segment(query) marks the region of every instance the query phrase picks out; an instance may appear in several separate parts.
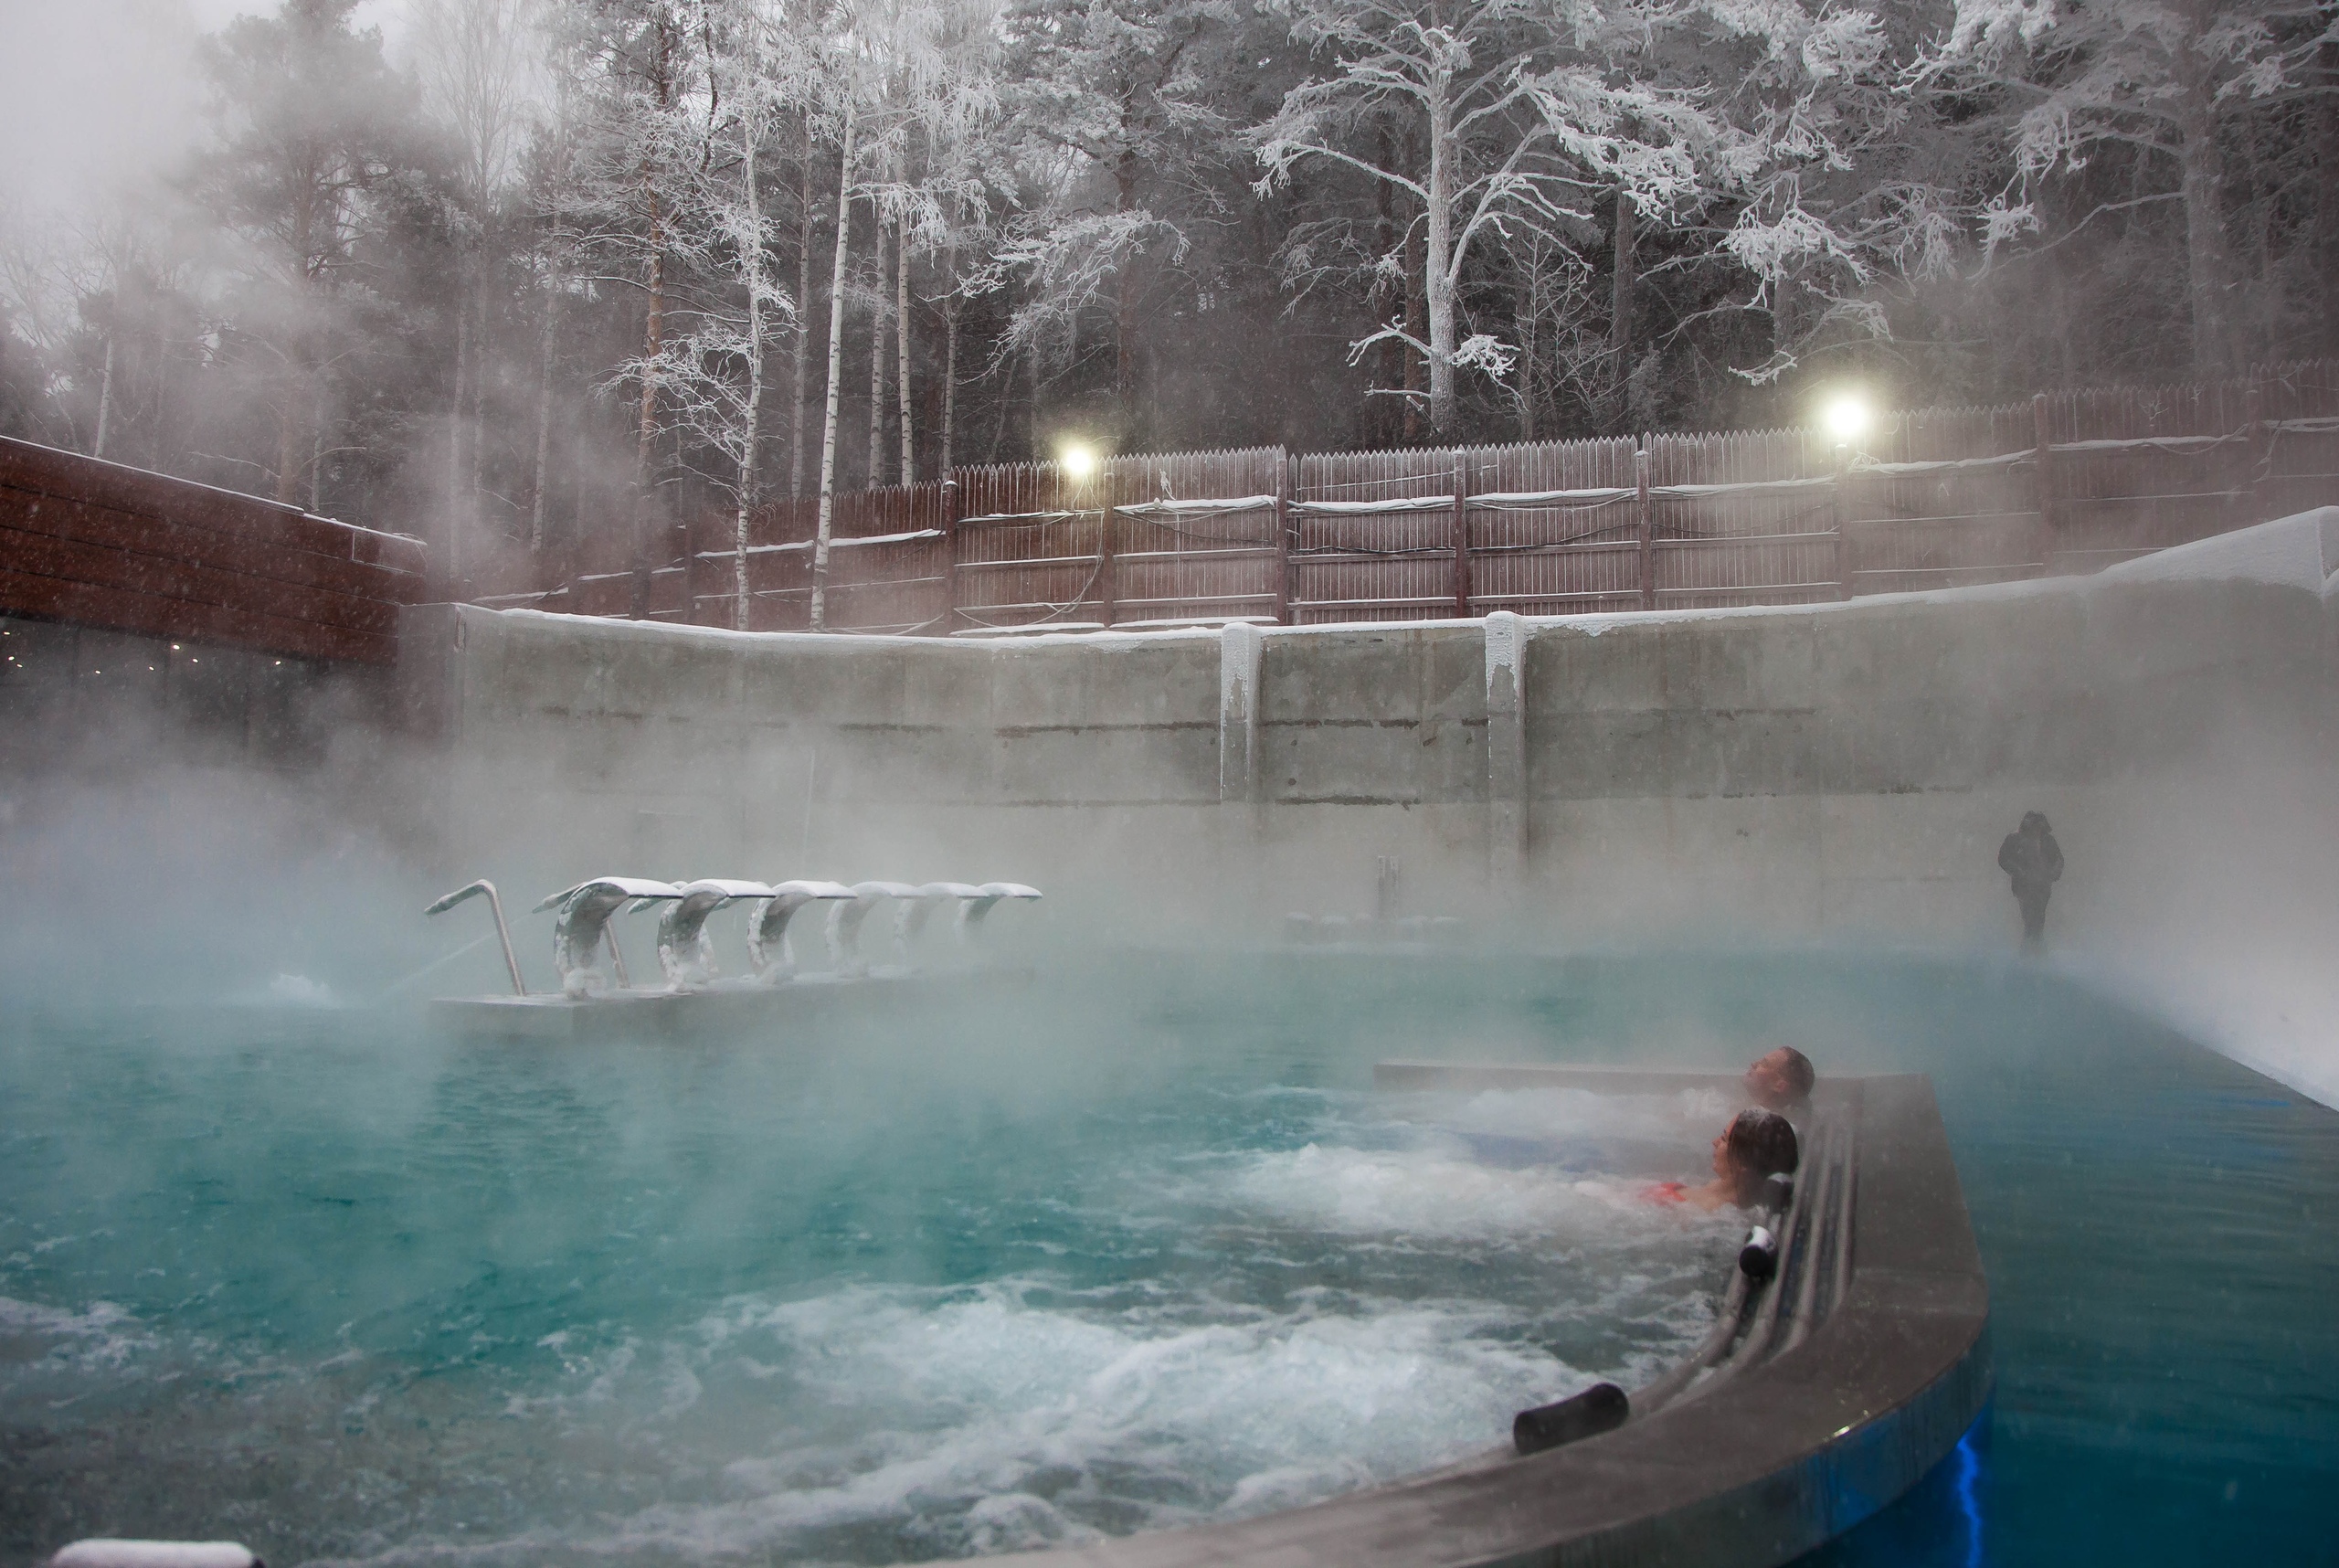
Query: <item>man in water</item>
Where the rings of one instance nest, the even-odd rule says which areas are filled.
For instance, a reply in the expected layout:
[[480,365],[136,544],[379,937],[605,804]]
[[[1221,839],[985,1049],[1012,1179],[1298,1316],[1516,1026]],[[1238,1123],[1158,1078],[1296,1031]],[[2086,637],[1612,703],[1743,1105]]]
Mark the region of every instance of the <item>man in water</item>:
[[2009,874],[2024,923],[2024,949],[2035,953],[2042,945],[2044,918],[2053,883],[2062,874],[2065,861],[2042,812],[2027,812],[2017,831],[2006,838],[1996,857],[1999,867]]
[[1815,1080],[1815,1071],[1809,1058],[1794,1047],[1780,1046],[1759,1058],[1748,1067],[1743,1081],[1749,1097],[1758,1105],[1775,1112],[1792,1113],[1805,1107]]
[[1791,1123],[1775,1112],[1757,1107],[1741,1111],[1712,1142],[1712,1181],[1692,1188],[1678,1181],[1660,1183],[1643,1193],[1646,1201],[1662,1203],[1682,1203],[1709,1211],[1729,1204],[1748,1209],[1759,1201],[1765,1179],[1773,1173],[1794,1174],[1799,1164],[1799,1142]]

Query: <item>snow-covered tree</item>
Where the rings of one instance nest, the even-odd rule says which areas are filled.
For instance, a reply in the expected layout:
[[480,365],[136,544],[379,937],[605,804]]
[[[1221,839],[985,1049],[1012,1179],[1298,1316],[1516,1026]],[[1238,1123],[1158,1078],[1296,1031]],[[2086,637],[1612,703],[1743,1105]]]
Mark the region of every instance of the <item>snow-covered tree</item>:
[[[1499,378],[1509,369],[1511,352],[1490,334],[1461,334],[1463,275],[1480,243],[1531,229],[1564,242],[1591,226],[1597,196],[1622,188],[1646,211],[1686,207],[1721,183],[1745,178],[1756,158],[1695,92],[1655,84],[1635,75],[1669,13],[1642,5],[1560,6],[1546,0],[1289,0],[1295,34],[1326,60],[1326,71],[1287,93],[1278,113],[1255,132],[1265,192],[1312,160],[1339,164],[1406,193],[1420,208],[1427,341],[1394,321],[1353,346],[1356,354],[1386,338],[1405,342],[1427,360],[1431,421],[1443,433],[1455,427],[1457,372],[1474,366]],[[1363,132],[1392,119],[1419,134],[1420,165],[1402,166]]]
[[538,0],[418,0],[412,15],[417,59],[427,107],[449,132],[453,150],[455,209],[450,223],[457,256],[451,312],[456,323],[454,366],[450,407],[446,497],[450,569],[458,577],[466,532],[474,525],[481,480],[491,225],[521,171],[521,153],[545,52],[535,25]]
[[1067,337],[1081,313],[1103,305],[1114,320],[1114,388],[1124,429],[1136,429],[1137,354],[1148,287],[1147,258],[1180,260],[1189,243],[1184,225],[1149,200],[1189,177],[1196,159],[1223,153],[1227,122],[1218,90],[1244,63],[1229,54],[1234,8],[1230,0],[1020,0],[1009,15],[1014,129],[1038,154],[1023,160],[1023,182],[1036,196],[997,254],[998,278],[1017,277],[1022,297],[1000,349],[1026,354],[1046,341]]
[[[937,181],[904,178],[915,142],[948,143],[968,134],[995,101],[995,87],[988,73],[994,15],[989,0],[845,0],[829,27],[810,79],[820,90],[824,118],[836,128],[839,149],[838,221],[831,279],[829,349],[810,613],[812,629],[823,630],[836,488],[836,450],[841,392],[843,320],[850,281],[852,208],[857,199],[867,202],[876,217],[874,244],[882,250],[884,228],[947,230],[946,199],[956,194]],[[872,350],[883,360],[882,334]]]
[[386,65],[377,31],[354,31],[349,20],[356,0],[289,0],[273,17],[240,16],[206,42],[204,64],[211,85],[217,136],[196,160],[195,190],[222,226],[243,241],[241,259],[249,286],[240,298],[239,323],[267,344],[279,361],[274,493],[278,500],[296,503],[312,471],[320,435],[317,373],[327,360],[340,307],[357,282],[357,246],[378,218],[366,195],[401,162],[411,102],[407,86]]
[[[2041,190],[2057,175],[2069,181],[2106,156],[2121,157],[2132,181],[2119,191],[2095,191],[2063,228],[2070,231],[2105,212],[2164,202],[2178,203],[2183,216],[2183,258],[2194,365],[2201,373],[2222,373],[2243,349],[2228,300],[2236,281],[2228,223],[2234,197],[2228,159],[2251,121],[2336,92],[2329,60],[2339,48],[2339,12],[2306,0],[1956,0],[1953,26],[1916,73],[1922,86],[1995,109],[1986,122],[2003,132],[2013,158],[2012,178],[1984,215],[1984,242],[1998,247],[2041,225]],[[2323,203],[2339,173],[2320,165],[2313,138],[2291,133],[2283,152],[2300,164],[2296,177],[2322,184]]]
[[699,18],[711,111],[704,154],[668,220],[672,247],[706,281],[682,314],[687,329],[661,343],[656,362],[629,367],[633,380],[664,388],[663,426],[717,453],[725,466],[712,476],[733,502],[735,624],[748,626],[747,551],[751,515],[760,498],[769,355],[778,333],[793,322],[799,305],[779,277],[772,249],[777,237],[767,185],[772,165],[770,145],[779,126],[811,93],[810,59],[778,9],[761,0],[706,0]]

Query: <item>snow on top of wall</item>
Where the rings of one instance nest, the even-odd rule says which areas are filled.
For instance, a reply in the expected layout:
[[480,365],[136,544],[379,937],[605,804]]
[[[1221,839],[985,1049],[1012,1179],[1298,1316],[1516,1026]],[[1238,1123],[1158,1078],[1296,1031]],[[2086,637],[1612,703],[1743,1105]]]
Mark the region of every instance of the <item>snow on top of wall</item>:
[[[1488,680],[1498,667],[1516,667],[1517,648],[1531,634],[1551,630],[1594,637],[1621,627],[1826,613],[1902,604],[1968,604],[2086,592],[2103,583],[2240,580],[2298,588],[2328,598],[2339,594],[2339,506],[2319,508],[2136,557],[2087,577],[2056,577],[1865,596],[1849,601],[1633,610],[1532,618],[1498,610],[1487,618],[1392,622],[1352,621],[1294,626],[1240,625],[1244,632],[1272,640],[1331,635],[1392,635],[1482,628],[1488,640]],[[631,621],[530,609],[465,606],[466,612],[591,623],[605,629],[642,629],[637,634],[719,640],[788,641],[831,648],[875,645],[998,649],[1005,644],[1106,647],[1220,639],[1222,629],[1211,626],[1094,630],[993,637],[935,638],[845,632],[746,631],[665,621]]]
[[2108,581],[2243,580],[2294,587],[2323,595],[2339,566],[2339,508],[2328,506],[2156,552],[2106,568],[2098,578]]

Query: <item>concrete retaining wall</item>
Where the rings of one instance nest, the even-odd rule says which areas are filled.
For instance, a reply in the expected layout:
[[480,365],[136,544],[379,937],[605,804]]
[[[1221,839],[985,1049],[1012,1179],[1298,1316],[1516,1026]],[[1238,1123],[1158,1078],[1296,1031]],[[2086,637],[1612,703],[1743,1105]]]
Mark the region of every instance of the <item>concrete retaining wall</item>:
[[[444,752],[438,817],[450,870],[556,883],[587,874],[1014,877],[1050,884],[1064,906],[1214,919],[1370,906],[1377,856],[1400,856],[1410,908],[1536,924],[1564,939],[1883,940],[2005,945],[2015,916],[1993,856],[2025,809],[2048,811],[2073,863],[2051,917],[2071,953],[2117,954],[2133,903],[2201,895],[2170,880],[2246,873],[2186,867],[2205,823],[2249,833],[2260,793],[2281,800],[2339,757],[2339,640],[2323,578],[2339,559],[2339,509],[2193,546],[2105,576],[1795,608],[1419,624],[947,641],[741,633],[439,606],[408,612],[402,665],[416,721]],[[2319,800],[2293,831],[2269,820],[2263,853],[2286,864],[2339,841]]]

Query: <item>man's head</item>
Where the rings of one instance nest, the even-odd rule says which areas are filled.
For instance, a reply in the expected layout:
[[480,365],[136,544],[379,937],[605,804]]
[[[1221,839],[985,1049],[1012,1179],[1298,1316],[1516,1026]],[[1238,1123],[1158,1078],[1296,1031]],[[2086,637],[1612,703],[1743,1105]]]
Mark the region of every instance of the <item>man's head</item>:
[[1749,1066],[1743,1081],[1750,1095],[1758,1104],[1774,1110],[1782,1110],[1805,1103],[1815,1081],[1815,1072],[1808,1057],[1795,1048],[1782,1046],[1764,1054]]
[[2034,810],[2026,813],[2020,825],[2020,832],[2035,837],[2047,834],[2051,831],[2047,819],[2041,812]]
[[1717,1175],[1731,1184],[1734,1202],[1742,1207],[1753,1202],[1766,1178],[1774,1173],[1793,1174],[1799,1165],[1799,1143],[1792,1126],[1783,1116],[1756,1107],[1741,1111],[1715,1140],[1713,1166]]

